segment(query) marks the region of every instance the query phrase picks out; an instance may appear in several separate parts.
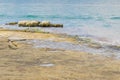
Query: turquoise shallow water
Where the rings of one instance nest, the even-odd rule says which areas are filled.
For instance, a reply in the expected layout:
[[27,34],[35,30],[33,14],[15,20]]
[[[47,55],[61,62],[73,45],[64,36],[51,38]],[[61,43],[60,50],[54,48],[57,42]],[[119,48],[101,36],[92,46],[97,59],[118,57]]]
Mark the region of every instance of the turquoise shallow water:
[[[50,21],[53,23],[60,23],[64,24],[64,28],[60,28],[54,29],[56,28],[45,28],[44,30],[46,31],[58,33],[66,33],[72,35],[79,35],[85,37],[89,37],[96,40],[103,42],[106,42],[112,44],[120,44],[120,6],[118,5],[89,5],[79,4],[76,0],[74,5],[73,3],[66,0],[66,2],[62,1],[61,3],[50,3],[42,1],[42,2],[39,1],[35,3],[27,3],[27,1],[21,1],[23,0],[16,2],[14,0],[14,3],[0,3],[0,24],[4,24],[8,22],[10,22],[22,20],[41,20],[39,21],[46,20]],[[19,29],[18,28],[17,26],[13,26],[9,28]]]

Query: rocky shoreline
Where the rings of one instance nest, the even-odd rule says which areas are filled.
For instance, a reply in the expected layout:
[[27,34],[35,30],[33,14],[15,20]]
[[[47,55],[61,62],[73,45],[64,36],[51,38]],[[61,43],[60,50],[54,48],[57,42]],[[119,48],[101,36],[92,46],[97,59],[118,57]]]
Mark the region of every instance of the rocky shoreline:
[[[65,35],[54,34],[42,32],[36,33],[37,32],[24,31],[16,30],[18,31],[5,29],[0,29],[0,72],[1,80],[42,80],[67,80],[65,79],[72,80],[81,80],[79,79],[86,80],[101,80],[99,79],[106,80],[116,80],[120,79],[120,65],[119,60],[117,60],[111,57],[106,57],[96,54],[92,54],[80,51],[76,51],[61,49],[53,49],[52,47],[50,48],[44,47],[46,48],[35,48],[33,47],[34,45],[30,43],[26,43],[27,40],[48,40],[58,42],[64,42],[74,44],[79,44],[77,39],[79,38]],[[80,40],[81,44],[89,42],[89,40]],[[95,43],[93,47],[97,46],[96,45]],[[100,48],[98,47],[97,47],[98,49]]]
[[30,43],[36,45],[33,47],[37,47],[42,48],[44,45],[44,48],[49,47],[47,48],[61,49],[70,50],[81,51],[93,54],[95,54],[93,53],[108,57],[117,58],[115,59],[120,59],[120,46],[118,45],[102,44],[93,40],[89,38],[83,38],[79,36],[76,36],[64,34],[59,34],[47,32],[45,32],[41,30],[37,29],[33,29],[29,28],[30,29],[14,30],[4,29],[0,29],[1,33],[1,34],[5,34],[0,36],[5,36],[12,40],[12,41],[16,40],[20,41],[18,40],[24,40],[27,42],[25,43]]

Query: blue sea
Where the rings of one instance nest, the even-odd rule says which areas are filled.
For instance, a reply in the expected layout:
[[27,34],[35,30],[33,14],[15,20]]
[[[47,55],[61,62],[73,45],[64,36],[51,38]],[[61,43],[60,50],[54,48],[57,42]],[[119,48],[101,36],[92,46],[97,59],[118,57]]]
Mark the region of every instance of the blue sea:
[[[60,23],[64,25],[64,28],[41,28],[45,31],[47,31],[57,33],[64,33],[70,35],[77,35],[83,37],[87,37],[93,39],[97,41],[111,44],[115,44],[120,45],[120,7],[119,3],[115,5],[116,4],[100,4],[96,3],[93,4],[88,1],[88,2],[83,1],[85,0],[62,0],[64,1],[56,0],[48,0],[50,1],[44,0],[11,0],[11,3],[10,0],[6,0],[2,1],[0,0],[0,24],[2,25],[6,23],[11,22],[23,20],[37,20],[41,21],[45,20],[49,21],[53,23]],[[20,29],[19,28],[18,26],[2,26],[4,27],[16,29]]]

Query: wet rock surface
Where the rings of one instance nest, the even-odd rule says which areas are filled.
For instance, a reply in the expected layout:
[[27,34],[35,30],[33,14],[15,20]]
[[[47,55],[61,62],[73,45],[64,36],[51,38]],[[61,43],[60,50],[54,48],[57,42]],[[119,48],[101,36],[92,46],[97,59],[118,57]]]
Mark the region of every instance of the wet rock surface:
[[65,50],[80,51],[89,53],[93,54],[96,53],[94,54],[99,54],[104,56],[109,57],[120,59],[120,51],[118,47],[111,47],[111,45],[103,45],[99,43],[92,42],[86,43],[82,42],[84,43],[81,42],[76,44],[72,43],[64,42],[59,42],[48,40],[27,40],[25,41],[29,44],[33,44],[33,48],[46,48],[50,49],[50,48],[54,49],[58,50],[56,49]]
[[107,57],[110,57],[120,59],[120,47],[115,45],[100,44],[100,43],[93,41],[91,39],[79,37],[77,36],[73,36],[62,34],[54,35],[47,33],[37,33],[23,32],[11,33],[9,30],[7,34],[7,31],[5,31],[4,35],[8,35],[8,36],[5,41],[4,38],[1,38],[2,43],[0,43],[0,49],[5,49],[9,48],[12,49],[16,49],[21,48],[27,44],[24,43],[26,43],[30,44],[26,46],[30,47],[28,46],[31,45],[33,45],[33,48],[41,48],[57,50],[66,50],[81,51],[93,54],[98,54],[103,55]]

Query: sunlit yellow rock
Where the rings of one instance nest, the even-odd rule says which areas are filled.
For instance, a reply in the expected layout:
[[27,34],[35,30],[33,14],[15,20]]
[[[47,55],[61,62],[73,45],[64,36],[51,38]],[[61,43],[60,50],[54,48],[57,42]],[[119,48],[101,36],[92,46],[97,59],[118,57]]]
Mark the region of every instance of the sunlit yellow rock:
[[27,27],[37,27],[38,26],[40,22],[38,21],[19,21],[18,24],[18,26]]
[[50,27],[51,23],[48,21],[43,21],[38,25],[41,27]]

